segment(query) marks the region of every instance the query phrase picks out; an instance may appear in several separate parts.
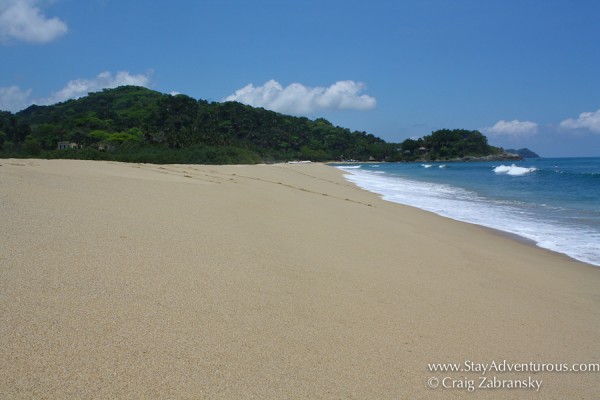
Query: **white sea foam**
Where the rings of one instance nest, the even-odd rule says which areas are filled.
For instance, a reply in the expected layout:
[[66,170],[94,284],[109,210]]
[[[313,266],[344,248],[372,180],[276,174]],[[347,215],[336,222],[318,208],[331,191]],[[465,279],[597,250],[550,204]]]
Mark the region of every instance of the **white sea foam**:
[[430,164],[421,164],[422,167],[426,168],[430,168],[433,166]]
[[338,166],[336,167],[343,170],[348,169],[358,169],[362,167],[361,165],[358,165],[354,166]]
[[510,166],[501,165],[494,168],[493,171],[497,174],[504,174],[514,176],[521,176],[535,171],[538,169],[531,167],[531,168],[515,166],[517,165],[513,164]]
[[372,171],[353,169],[347,171],[345,178],[360,187],[381,195],[384,200],[405,204],[436,213],[443,216],[508,232],[533,240],[538,246],[569,255],[573,258],[600,266],[600,256],[597,243],[600,243],[600,234],[595,231],[559,223],[543,221],[519,202],[484,198],[470,191],[450,185],[412,180],[386,174],[376,174]]

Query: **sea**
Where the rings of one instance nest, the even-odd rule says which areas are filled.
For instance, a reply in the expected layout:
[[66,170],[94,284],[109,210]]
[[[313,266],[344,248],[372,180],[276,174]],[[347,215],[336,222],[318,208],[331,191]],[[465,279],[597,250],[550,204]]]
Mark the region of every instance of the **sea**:
[[452,162],[335,164],[337,168],[345,172],[345,178],[362,188],[378,194],[385,200],[415,207],[457,220],[480,225],[511,233],[533,241],[540,247],[564,254],[581,261],[600,266],[600,157],[587,158],[543,158],[512,162]]

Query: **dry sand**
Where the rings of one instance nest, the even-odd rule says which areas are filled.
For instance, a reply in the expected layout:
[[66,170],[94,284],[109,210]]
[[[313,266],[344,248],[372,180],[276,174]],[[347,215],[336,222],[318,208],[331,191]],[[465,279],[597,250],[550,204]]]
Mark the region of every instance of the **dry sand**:
[[0,160],[0,398],[68,398],[379,399],[469,398],[598,399],[600,373],[486,373],[501,380],[534,378],[543,381],[540,391],[517,389],[474,390],[428,388],[429,377],[478,378],[479,372],[431,373],[427,363],[463,362],[556,363],[600,363],[600,270],[480,227],[449,220],[420,210],[387,202],[346,182],[339,170],[323,165],[217,166],[145,165],[82,161]]

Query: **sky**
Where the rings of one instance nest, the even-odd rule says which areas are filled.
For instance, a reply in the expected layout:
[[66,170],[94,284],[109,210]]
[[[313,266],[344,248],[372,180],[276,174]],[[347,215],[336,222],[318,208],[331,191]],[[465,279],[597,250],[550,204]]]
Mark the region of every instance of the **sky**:
[[336,125],[373,134],[393,143],[424,136],[438,129],[466,129],[484,132],[492,145],[508,148],[529,148],[546,157],[600,155],[600,0],[366,0],[179,0],[163,1],[101,0],[0,0],[0,110],[16,112],[32,104],[45,105],[83,96],[88,93],[123,85],[138,85],[169,94],[179,93],[211,101],[236,101],[293,115],[327,119]]

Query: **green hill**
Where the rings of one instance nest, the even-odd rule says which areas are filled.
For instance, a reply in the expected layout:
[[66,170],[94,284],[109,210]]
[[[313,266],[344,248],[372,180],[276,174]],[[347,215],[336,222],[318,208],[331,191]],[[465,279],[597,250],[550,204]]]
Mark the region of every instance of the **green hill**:
[[461,129],[443,129],[434,132],[430,135],[425,136],[416,140],[410,139],[405,140],[401,145],[402,155],[403,160],[408,161],[434,161],[438,160],[451,161],[472,161],[483,160],[487,161],[495,159],[505,159],[509,157],[503,149],[489,145],[486,137],[478,131],[472,131]]
[[328,161],[345,160],[409,161],[423,159],[445,159],[470,155],[476,156],[494,154],[502,150],[488,145],[486,137],[477,131],[441,130],[417,140],[409,139],[401,144],[388,143],[374,135],[335,126],[323,118],[314,120],[286,115],[233,102],[209,102],[184,95],[167,95],[143,87],[123,86],[50,106],[32,106],[18,113],[0,112],[0,156],[99,159],[133,162],[222,164],[227,163],[251,163],[296,160]]
[[[183,95],[168,95],[140,87],[125,86],[94,93],[82,98],[48,106],[32,106],[16,114],[4,113],[0,116],[0,131],[4,132],[4,150],[48,157],[110,159],[124,161],[170,163],[249,163],[299,159],[318,161],[349,159],[367,160],[371,157],[378,160],[393,159],[396,152],[395,146],[364,132],[355,132],[333,125],[324,119],[310,120],[306,118],[290,116],[233,102],[213,103]],[[66,142],[72,149],[56,150],[60,142]]]

